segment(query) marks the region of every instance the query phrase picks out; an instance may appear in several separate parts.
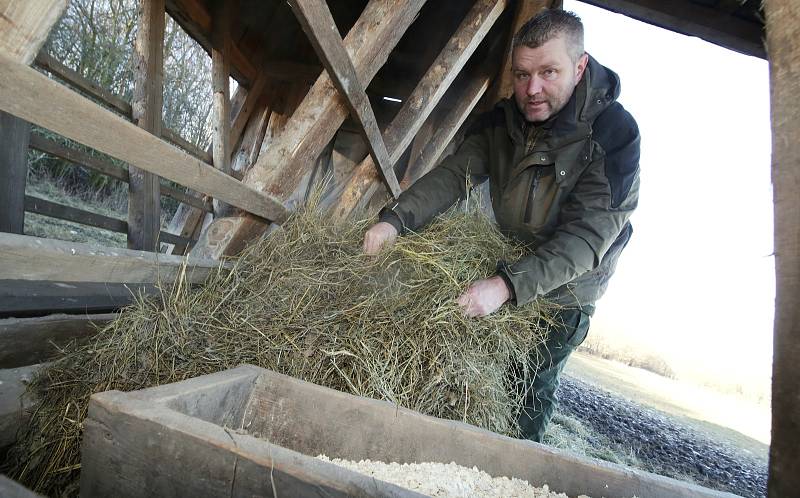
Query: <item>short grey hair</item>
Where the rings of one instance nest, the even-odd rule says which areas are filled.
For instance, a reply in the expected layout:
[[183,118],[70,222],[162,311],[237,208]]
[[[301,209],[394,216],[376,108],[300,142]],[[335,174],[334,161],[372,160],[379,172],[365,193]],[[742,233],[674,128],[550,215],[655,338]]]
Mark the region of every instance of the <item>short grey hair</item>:
[[583,25],[579,16],[572,12],[559,9],[546,9],[530,19],[522,26],[514,36],[512,48],[515,49],[520,46],[525,46],[531,48],[537,48],[557,37],[563,35],[571,58],[575,63],[584,53],[584,32]]

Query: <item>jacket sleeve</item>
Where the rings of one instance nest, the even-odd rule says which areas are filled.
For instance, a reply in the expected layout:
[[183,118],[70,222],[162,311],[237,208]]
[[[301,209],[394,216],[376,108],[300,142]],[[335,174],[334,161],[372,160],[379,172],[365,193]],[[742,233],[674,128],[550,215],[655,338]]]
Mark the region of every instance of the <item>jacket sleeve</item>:
[[598,266],[609,248],[621,233],[638,203],[640,140],[638,129],[632,117],[620,107],[617,111],[598,117],[595,128],[595,141],[601,146],[600,154],[584,170],[561,208],[553,235],[529,254],[513,264],[500,263],[499,269],[513,285],[516,304],[522,305],[563,285]]
[[486,120],[479,117],[475,124],[467,133],[466,137],[455,154],[449,156],[400,195],[396,202],[391,203],[381,211],[380,220],[393,223],[400,233],[410,230],[415,231],[425,226],[436,216],[466,197],[468,183],[474,184],[482,182],[488,174],[489,140],[484,124]]

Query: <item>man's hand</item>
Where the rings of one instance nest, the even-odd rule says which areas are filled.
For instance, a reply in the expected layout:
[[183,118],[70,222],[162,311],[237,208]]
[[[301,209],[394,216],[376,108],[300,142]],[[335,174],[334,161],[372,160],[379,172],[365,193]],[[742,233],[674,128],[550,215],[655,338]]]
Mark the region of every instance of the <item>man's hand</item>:
[[363,252],[367,255],[372,256],[376,255],[385,247],[391,247],[394,243],[398,235],[396,228],[392,224],[385,222],[380,222],[375,224],[365,233],[363,247]]
[[466,316],[471,317],[485,316],[494,312],[498,309],[507,301],[511,298],[511,293],[503,279],[499,276],[495,276],[490,278],[476,281],[472,283],[466,291],[457,299],[457,303],[461,306]]

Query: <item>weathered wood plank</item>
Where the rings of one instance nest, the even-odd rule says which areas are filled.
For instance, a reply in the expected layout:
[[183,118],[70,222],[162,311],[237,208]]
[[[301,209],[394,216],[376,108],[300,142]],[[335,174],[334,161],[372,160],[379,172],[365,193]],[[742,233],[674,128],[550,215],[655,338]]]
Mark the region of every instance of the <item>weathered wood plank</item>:
[[252,86],[248,90],[240,109],[234,115],[230,128],[229,144],[233,147],[237,146],[246,126],[262,98],[266,87],[267,79],[263,73],[259,73]]
[[29,490],[20,484],[0,474],[0,496],[7,498],[40,498],[42,496]]
[[[288,213],[280,201],[226,175],[136,126],[32,69],[0,56],[0,109],[22,118],[133,165],[229,203],[243,210],[264,218],[280,222],[286,219]],[[59,102],[59,112],[54,112],[50,102]],[[49,100],[42,99],[40,95],[49,95]]]
[[[405,150],[443,96],[467,61],[507,5],[506,0],[478,0],[466,16],[454,34],[440,53],[389,126],[385,135],[393,163],[397,161]],[[370,197],[376,191],[375,180],[371,158],[367,158],[358,167],[346,185],[339,200],[333,208],[333,216],[338,219],[343,219],[350,215],[364,197]]]
[[487,75],[483,74],[475,77],[469,82],[457,104],[447,115],[442,123],[438,125],[435,132],[422,150],[418,159],[408,167],[401,184],[404,190],[408,188],[417,180],[423,176],[436,165],[442,153],[488,88],[491,78]]
[[42,281],[33,280],[5,279],[0,274],[0,318],[21,318],[51,315],[55,313],[80,314],[80,315],[110,313],[133,303],[137,294],[154,295],[159,292],[154,284],[144,283],[74,282],[54,281],[50,280]]
[[[127,183],[129,178],[127,169],[109,162],[87,154],[82,151],[70,148],[33,132],[30,136],[30,147],[34,149],[101,173]],[[161,183],[160,188],[161,194],[172,198],[207,212],[211,211],[211,204],[195,197],[177,188]]]
[[60,219],[120,233],[126,233],[128,229],[128,223],[124,220],[95,213],[69,206],[53,202],[33,196],[25,195],[25,207],[26,211],[46,216]]
[[[127,233],[129,228],[127,221],[53,202],[33,196],[25,195],[25,210],[33,213],[94,227],[121,233]],[[192,240],[164,231],[159,231],[159,242],[188,245]]]
[[[27,385],[42,365],[30,365],[11,369],[0,369],[0,411],[0,448],[4,448],[16,441],[17,431],[30,417],[31,410],[36,402],[30,397],[25,395]],[[19,495],[7,494],[7,488],[0,487],[0,495],[4,498],[21,498],[26,495]]]
[[58,20],[66,8],[68,0],[0,0],[0,53],[12,60],[27,65],[31,63],[47,38],[51,28]]
[[104,88],[100,85],[84,77],[74,70],[66,66],[47,53],[42,51],[38,53],[34,62],[36,66],[50,73],[85,93],[99,100],[126,117],[132,116],[132,108],[130,103],[112,92]]
[[231,109],[229,84],[230,68],[230,55],[231,43],[230,38],[231,6],[229,2],[216,1],[212,20],[212,43],[211,47],[212,67],[212,133],[213,163],[214,167],[230,176],[230,137]]
[[27,159],[28,143],[30,135],[30,125],[25,121],[5,112],[0,111],[0,204],[0,232],[6,232],[22,234],[24,230],[24,199],[27,171]]
[[0,369],[20,367],[48,361],[61,347],[74,340],[82,341],[95,335],[98,329],[116,318],[118,314],[113,313],[106,314],[78,315],[58,314],[32,318],[12,318],[0,319]]
[[[134,63],[134,85],[132,101],[132,120],[141,128],[160,138],[162,129],[163,87],[163,51],[165,28],[165,11],[164,0],[142,0],[139,5],[139,25],[133,53]],[[147,170],[141,170],[132,164],[129,168],[128,224],[128,248],[158,252],[158,237],[160,229],[160,181],[158,176]]]
[[[98,84],[85,78],[70,68],[64,65],[45,52],[40,52],[35,59],[36,66],[49,72],[66,83],[77,88],[82,92],[98,100],[110,108],[118,112],[127,119],[132,117],[132,108],[130,103],[113,93],[105,89]],[[162,122],[162,137],[177,146],[206,163],[211,164],[213,158],[210,154],[184,139],[171,129],[164,127]]]
[[[322,73],[292,116],[278,140],[274,141],[245,176],[244,182],[248,185],[284,200],[289,198],[317,157],[333,137],[336,131],[348,114],[348,109],[326,72]],[[370,82],[389,55],[426,0],[370,0],[358,20],[345,38],[344,43],[359,80],[364,84]],[[236,249],[244,247],[251,237],[263,233],[267,226],[265,222],[249,215],[236,222],[226,218],[214,221],[222,225],[205,231],[215,235],[208,237],[202,237],[193,250],[200,254],[217,256],[225,254],[234,254]]]
[[770,65],[772,127],[772,181],[774,193],[774,232],[776,279],[776,300],[773,347],[772,402],[772,439],[770,448],[768,494],[772,498],[796,495],[800,485],[800,445],[796,444],[800,437],[800,367],[800,257],[800,104],[797,97],[800,93],[800,46],[797,41],[797,27],[800,23],[800,3],[781,0],[766,0],[765,5],[768,49]]
[[155,283],[159,280],[170,281],[184,273],[182,266],[186,263],[185,277],[189,283],[202,283],[208,274],[219,266],[218,262],[191,257],[187,258],[142,251],[101,247],[87,244],[67,242],[20,235],[0,233],[0,279],[47,280],[79,282]]
[[371,105],[366,94],[364,86],[359,80],[352,62],[345,49],[330,11],[323,2],[310,0],[290,0],[290,4],[337,89],[343,96],[352,116],[357,120],[366,137],[374,163],[392,195],[396,196],[400,195],[400,188],[388,153]]

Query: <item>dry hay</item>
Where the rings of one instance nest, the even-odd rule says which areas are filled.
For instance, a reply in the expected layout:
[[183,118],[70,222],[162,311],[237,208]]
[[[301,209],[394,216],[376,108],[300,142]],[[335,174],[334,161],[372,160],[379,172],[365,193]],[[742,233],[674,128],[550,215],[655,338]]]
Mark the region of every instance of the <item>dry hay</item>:
[[[16,466],[5,471],[31,488],[49,494],[76,494],[81,430],[90,394],[113,389],[131,391],[212,373],[249,363],[350,393],[386,400],[437,417],[460,420],[500,433],[514,435],[519,396],[513,386],[523,379],[510,377],[508,365],[521,364],[542,338],[536,321],[545,314],[545,305],[537,303],[520,308],[506,307],[484,319],[465,319],[454,300],[471,281],[493,274],[498,258],[517,259],[526,248],[511,244],[485,218],[475,213],[454,212],[440,218],[422,233],[400,238],[394,248],[372,258],[362,255],[360,247],[367,221],[334,227],[310,211],[299,214],[234,260],[232,269],[215,272],[202,287],[189,289],[183,281],[162,288],[160,299],[140,298],[87,344],[71,346],[29,386],[41,403],[7,460]],[[524,369],[515,371],[514,377],[531,375]]]

